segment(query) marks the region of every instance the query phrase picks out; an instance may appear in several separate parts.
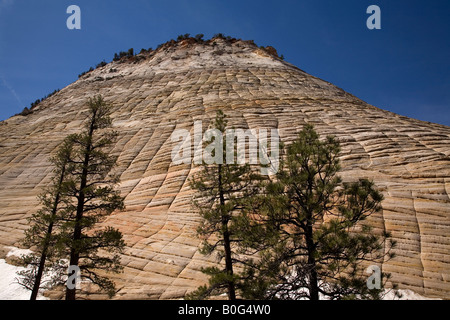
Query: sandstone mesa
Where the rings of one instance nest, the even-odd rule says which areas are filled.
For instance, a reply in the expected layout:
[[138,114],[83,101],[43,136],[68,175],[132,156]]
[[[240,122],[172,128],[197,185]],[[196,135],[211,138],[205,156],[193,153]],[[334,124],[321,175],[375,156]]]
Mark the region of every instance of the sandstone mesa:
[[125,198],[126,210],[109,215],[103,225],[113,225],[123,233],[127,246],[122,258],[124,272],[113,276],[119,290],[115,299],[175,299],[205,283],[206,279],[199,269],[216,261],[198,253],[199,240],[195,233],[200,218],[190,205],[191,193],[187,180],[197,168],[191,164],[172,164],[171,151],[176,144],[170,137],[175,130],[184,129],[193,132],[194,121],[201,120],[205,126],[214,118],[217,109],[222,109],[229,118],[229,125],[245,129],[277,129],[282,142],[293,140],[305,123],[312,123],[320,135],[334,134],[341,142],[342,178],[347,181],[363,177],[372,179],[385,196],[382,212],[370,218],[376,229],[390,231],[397,242],[396,257],[383,265],[383,271],[392,273],[392,281],[398,283],[401,289],[410,289],[424,296],[447,298],[450,287],[450,127],[407,118],[372,106],[326,81],[319,79],[280,59],[273,50],[259,48],[251,42],[239,40],[229,41],[217,37],[213,43],[196,43],[188,39],[106,65],[84,75],[80,79],[43,101],[26,116],[18,115],[0,123],[0,252],[9,246],[17,246],[28,226],[26,219],[40,207],[36,197],[53,177],[49,158],[67,134],[78,132],[85,118],[88,98],[101,93],[112,106],[113,127],[120,133],[113,152],[118,158],[117,171],[121,178],[120,190]]

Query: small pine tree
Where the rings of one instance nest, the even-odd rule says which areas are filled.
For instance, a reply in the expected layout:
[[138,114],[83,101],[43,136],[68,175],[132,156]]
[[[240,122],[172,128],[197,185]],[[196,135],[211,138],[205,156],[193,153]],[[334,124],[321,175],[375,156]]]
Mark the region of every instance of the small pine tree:
[[190,38],[190,34],[186,33],[188,34],[180,35],[177,37],[177,41],[179,41],[186,40]]
[[224,39],[226,38],[224,34],[222,33],[216,33],[218,34],[214,34],[213,39],[215,38],[219,38]]
[[204,34],[197,34],[195,37],[195,38],[198,42],[202,42],[204,41],[203,37],[204,39]]
[[[58,229],[66,214],[64,207],[65,198],[62,192],[62,187],[65,181],[67,165],[72,151],[72,142],[66,139],[58,150],[56,156],[52,158],[52,162],[55,167],[55,175],[49,188],[39,197],[42,207],[39,211],[31,216],[28,220],[30,228],[25,231],[25,236],[22,242],[23,246],[35,248],[33,252],[27,255],[21,257],[21,264],[29,267],[27,269],[18,272],[18,280],[19,284],[32,291],[30,300],[36,300],[40,287],[49,288],[61,282],[62,277],[65,269],[63,264],[54,248],[58,238]],[[42,284],[42,280],[45,275],[48,279]]]
[[107,65],[107,64],[103,59],[103,61],[99,63],[96,65],[96,69],[99,68],[103,67]]
[[[30,114],[31,112],[32,114],[32,110],[28,109],[28,107],[24,107],[24,108],[19,114],[23,116],[26,116]],[[33,108],[33,105],[32,106]]]

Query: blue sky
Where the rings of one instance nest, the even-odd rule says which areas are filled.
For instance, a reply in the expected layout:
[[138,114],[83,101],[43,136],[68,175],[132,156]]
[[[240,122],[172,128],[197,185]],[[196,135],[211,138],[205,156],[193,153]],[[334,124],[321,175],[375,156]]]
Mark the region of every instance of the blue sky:
[[[377,107],[417,119],[450,125],[450,0],[417,1],[413,0],[276,0],[252,0],[228,1],[205,0],[164,1],[136,0],[124,1],[108,0],[57,0],[0,0],[0,121],[17,113],[34,101],[77,80],[77,75],[104,60],[110,63],[115,52],[152,47],[186,33],[193,35],[203,33],[208,40],[218,32],[246,40],[253,39],[259,45],[272,45],[291,63],[311,74],[334,84]],[[366,28],[367,7],[374,4],[381,8],[381,30],[370,30]],[[67,7],[74,4],[81,8],[81,30],[67,30]]]

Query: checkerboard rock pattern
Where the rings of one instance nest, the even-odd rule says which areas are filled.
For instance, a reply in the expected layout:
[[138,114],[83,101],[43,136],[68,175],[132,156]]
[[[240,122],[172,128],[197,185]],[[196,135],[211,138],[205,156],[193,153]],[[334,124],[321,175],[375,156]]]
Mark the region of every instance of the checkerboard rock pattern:
[[117,227],[124,235],[126,249],[122,255],[123,273],[113,276],[119,290],[115,299],[172,299],[179,298],[207,281],[200,268],[215,263],[214,258],[201,256],[198,251],[200,241],[196,235],[196,228],[201,220],[190,204],[192,193],[188,181],[197,168],[190,164],[173,165],[170,152],[175,145],[170,136],[177,129],[193,130],[194,121],[202,120],[205,129],[215,116],[216,110],[221,109],[229,118],[229,124],[237,128],[250,129],[260,128],[277,129],[282,141],[292,141],[305,123],[311,123],[321,135],[334,134],[342,143],[342,178],[347,182],[362,177],[372,178],[385,197],[382,212],[371,217],[370,221],[376,229],[390,231],[397,242],[396,257],[383,265],[383,271],[392,273],[392,280],[404,288],[429,297],[448,297],[450,283],[450,127],[411,119],[372,106],[326,81],[319,79],[280,59],[270,50],[259,48],[250,41],[216,39],[208,42],[196,43],[186,40],[161,46],[156,50],[110,63],[87,74],[41,103],[27,116],[15,116],[0,123],[0,252],[9,246],[17,246],[27,226],[26,218],[39,208],[37,196],[50,181],[53,173],[49,158],[67,134],[79,132],[86,117],[88,98],[100,93],[112,107],[113,126],[120,134],[112,152],[119,157],[116,170],[121,176],[120,190],[125,198],[126,210],[112,213],[102,224]]

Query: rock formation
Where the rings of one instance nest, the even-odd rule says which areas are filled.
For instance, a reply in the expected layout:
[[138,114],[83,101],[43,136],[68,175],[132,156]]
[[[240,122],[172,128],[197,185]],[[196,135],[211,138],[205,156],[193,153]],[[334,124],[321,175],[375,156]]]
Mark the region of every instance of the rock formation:
[[85,118],[88,98],[100,93],[113,107],[113,125],[120,135],[112,153],[118,155],[117,170],[121,177],[120,190],[125,197],[126,211],[113,213],[103,224],[118,227],[123,232],[127,247],[122,258],[124,272],[115,277],[119,290],[116,298],[133,299],[177,299],[206,281],[200,267],[215,261],[198,253],[199,240],[195,231],[200,219],[190,205],[191,193],[187,180],[196,168],[192,165],[174,165],[171,160],[171,152],[174,145],[170,138],[175,129],[193,130],[194,120],[202,120],[205,127],[221,108],[236,128],[277,128],[282,141],[293,140],[305,123],[312,123],[321,135],[334,134],[342,143],[342,176],[345,182],[362,177],[372,178],[385,197],[382,212],[371,217],[371,223],[378,229],[390,231],[398,244],[395,250],[397,257],[383,265],[383,271],[392,273],[392,281],[425,296],[448,298],[450,283],[450,127],[416,120],[376,108],[327,82],[312,76],[279,58],[274,49],[259,48],[251,42],[218,37],[205,42],[192,39],[167,43],[156,50],[115,61],[85,74],[78,80],[40,103],[26,116],[18,115],[0,123],[0,247],[17,246],[27,226],[26,218],[40,207],[36,197],[53,177],[49,158],[67,134],[78,132]]

